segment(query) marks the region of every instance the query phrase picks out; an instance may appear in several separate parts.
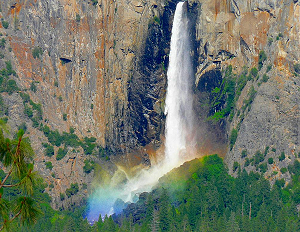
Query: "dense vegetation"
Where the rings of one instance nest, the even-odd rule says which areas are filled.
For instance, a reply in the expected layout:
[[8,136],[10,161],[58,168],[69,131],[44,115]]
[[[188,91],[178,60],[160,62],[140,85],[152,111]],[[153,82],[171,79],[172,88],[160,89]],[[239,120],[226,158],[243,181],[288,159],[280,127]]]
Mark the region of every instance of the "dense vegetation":
[[[0,174],[0,230],[11,231],[47,231],[48,229],[51,231],[85,231],[84,227],[90,228],[89,224],[83,218],[83,208],[77,208],[73,211],[56,211],[50,207],[51,198],[45,191],[47,185],[34,169],[33,159],[34,153],[28,138],[23,138],[23,129],[18,132],[16,138],[12,139],[6,138],[3,132],[8,133],[7,127],[4,122],[0,120],[0,132],[0,161],[1,165]],[[75,195],[79,190],[79,185],[75,182],[66,192],[67,196]],[[51,162],[45,162],[46,168],[51,169],[53,167]]]
[[[77,148],[80,146],[82,147],[86,155],[91,155],[96,147],[97,146],[96,142],[96,138],[92,137],[88,138],[89,137],[86,137],[82,140],[81,141],[75,133],[74,135],[74,129],[70,127],[70,133],[64,132],[61,134],[56,130],[54,131],[50,129],[47,125],[40,127],[44,134],[48,139],[48,141],[54,146],[60,147],[63,143],[66,147],[70,147]],[[45,147],[51,147],[51,145],[47,144],[49,145],[45,145]],[[102,149],[99,145],[100,153]]]
[[160,187],[151,193],[141,195],[140,200],[135,204],[129,205],[122,215],[114,218],[119,224],[112,223],[112,219],[107,218],[104,222],[101,221],[97,223],[99,231],[217,231],[299,231],[300,227],[300,220],[296,207],[300,202],[300,163],[297,161],[288,168],[293,177],[293,181],[284,188],[285,180],[277,180],[272,188],[269,181],[257,173],[249,173],[239,170],[238,178],[233,178],[228,174],[221,158],[216,155],[205,157],[202,161],[194,161],[193,167],[197,166],[196,170],[189,167],[190,173],[187,181],[173,188],[175,179],[161,183]]
[[[285,180],[279,180],[271,187],[270,182],[258,173],[248,173],[239,169],[237,179],[229,175],[223,162],[217,155],[214,155],[191,161],[162,178],[157,188],[150,193],[141,194],[138,202],[127,207],[121,215],[102,218],[91,227],[87,221],[83,219],[84,209],[80,208],[73,211],[54,211],[47,202],[40,205],[44,215],[35,226],[29,229],[25,227],[18,231],[300,231],[300,220],[296,206],[300,203],[300,163],[296,161],[287,168],[292,175],[293,181],[285,187]],[[68,197],[78,191],[78,185],[73,184],[67,193]],[[66,197],[62,194],[62,198]]]
[[[213,114],[207,118],[210,120],[217,122],[227,117],[229,117],[230,122],[234,118],[235,114],[239,117],[240,124],[244,119],[245,114],[251,109],[251,105],[254,99],[256,92],[252,84],[248,92],[247,98],[244,100],[242,108],[239,110],[236,109],[236,103],[240,96],[244,88],[248,82],[258,78],[258,71],[256,67],[252,68],[249,72],[247,67],[244,67],[240,75],[233,73],[232,67],[230,64],[226,69],[220,86],[216,87],[212,90],[212,98],[210,99],[210,103]],[[267,75],[264,79],[265,83],[268,79]]]
[[[283,179],[279,180],[271,187],[270,182],[258,173],[248,173],[239,169],[237,179],[229,175],[222,160],[216,154],[189,162],[162,178],[157,188],[150,193],[141,194],[138,202],[127,207],[121,215],[105,216],[104,220],[100,217],[99,221],[91,226],[84,217],[84,208],[77,208],[72,211],[55,211],[50,206],[50,197],[44,191],[46,186],[40,178],[32,195],[40,207],[42,214],[36,224],[30,227],[24,226],[21,221],[13,221],[9,227],[14,231],[115,231],[300,231],[300,220],[296,206],[300,203],[300,163],[296,160],[294,164],[289,166],[288,170],[292,175],[292,182],[286,186]],[[5,197],[16,200],[20,194],[20,190],[13,188],[5,192]],[[69,197],[78,192],[79,187],[76,183],[71,185],[66,194],[61,194],[61,198]]]
[[10,95],[14,92],[18,91],[19,89],[16,84],[15,80],[11,79],[10,78],[11,75],[16,76],[16,72],[12,69],[12,66],[11,61],[6,61],[5,64],[6,64],[6,68],[1,69],[0,72],[0,92],[6,92]]

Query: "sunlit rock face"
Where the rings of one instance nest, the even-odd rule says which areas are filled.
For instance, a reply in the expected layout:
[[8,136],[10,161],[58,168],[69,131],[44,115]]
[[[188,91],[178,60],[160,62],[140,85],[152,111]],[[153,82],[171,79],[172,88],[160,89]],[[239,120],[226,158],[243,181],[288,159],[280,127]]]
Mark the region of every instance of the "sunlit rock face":
[[[106,149],[107,155],[116,157],[116,161],[130,167],[141,164],[149,165],[149,154],[159,146],[161,130],[163,132],[163,113],[161,100],[165,94],[163,91],[165,84],[163,67],[157,64],[157,58],[153,62],[154,70],[149,71],[152,76],[153,84],[149,87],[147,79],[148,75],[141,79],[139,67],[143,62],[147,38],[149,25],[154,25],[153,19],[155,15],[160,18],[164,4],[159,1],[99,1],[95,4],[91,1],[76,0],[72,1],[59,0],[51,1],[32,0],[26,1],[0,1],[0,17],[4,18],[10,25],[8,29],[0,28],[2,34],[6,36],[7,44],[5,59],[11,60],[18,76],[16,80],[21,89],[29,89],[33,81],[37,87],[36,91],[28,91],[33,101],[42,104],[44,124],[49,126],[53,130],[57,129],[61,132],[69,132],[69,128],[73,127],[80,138],[86,137],[95,137],[100,145]],[[49,192],[54,200],[54,207],[67,206],[73,202],[79,202],[82,197],[87,195],[87,190],[82,189],[81,194],[72,197],[69,203],[62,204],[59,197],[59,193],[64,193],[71,183],[88,184],[92,181],[93,173],[87,174],[83,172],[84,160],[88,158],[84,155],[83,151],[75,152],[70,148],[65,160],[57,161],[54,156],[50,159],[44,156],[44,149],[41,144],[48,141],[40,130],[31,127],[31,121],[21,112],[20,118],[28,122],[30,136],[37,154],[36,165],[46,179],[49,184],[53,182],[55,187]],[[7,99],[13,109],[20,108],[23,113],[22,101],[18,95],[14,95]],[[107,163],[100,161],[97,157],[91,157],[98,163],[111,171],[116,170]],[[9,122],[14,130],[19,125],[17,117],[12,117]],[[38,59],[33,57],[33,48],[42,48]],[[45,161],[51,161],[54,167],[52,171],[45,169]],[[151,27],[154,34],[161,30],[160,24]],[[149,146],[149,153],[140,148],[152,142],[153,146]],[[138,86],[143,83],[147,91],[137,90]],[[134,91],[140,91],[144,94],[134,95]],[[0,66],[5,68],[5,64],[1,59]],[[133,154],[137,154],[137,160],[133,159]],[[160,80],[154,80],[156,76],[160,76]],[[127,158],[120,155],[129,154]],[[164,55],[159,53],[159,59]],[[134,78],[140,79],[135,83]]]
[[[228,146],[225,159],[231,173],[234,161],[244,167],[247,158],[251,159],[257,151],[266,153],[264,162],[273,157],[276,162],[268,167],[265,177],[271,180],[283,177],[289,181],[289,173],[281,174],[279,170],[293,162],[299,152],[299,125],[298,121],[299,105],[298,80],[295,65],[299,63],[299,32],[300,26],[299,13],[300,7],[298,1],[236,1],[201,1],[196,27],[196,34],[198,62],[196,74],[196,83],[201,92],[210,86],[204,79],[216,80],[216,71],[225,69],[230,63],[233,67],[233,72],[240,74],[244,66],[250,69],[254,66],[258,67],[259,52],[263,50],[267,58],[258,74],[258,80],[248,82],[236,103],[235,115],[231,121],[225,120],[226,132],[229,138],[233,128],[238,128],[238,135],[232,150]],[[257,92],[251,106],[241,121],[241,116],[236,113],[242,110],[252,85]],[[246,167],[247,171],[259,171],[252,165]],[[261,78],[266,74],[269,78],[265,83]],[[285,158],[282,162],[278,158],[284,152]],[[243,150],[247,151],[247,157],[241,155]],[[272,176],[273,171],[278,171],[278,176]],[[189,1],[190,5],[199,1]]]
[[[31,122],[24,114],[22,101],[18,95],[4,96],[11,115],[9,122],[13,130],[17,129],[19,120],[23,118],[28,125],[29,135],[37,154],[36,165],[49,184],[54,183],[53,190],[47,189],[53,198],[53,205],[57,208],[80,202],[83,196],[87,196],[89,190],[81,189],[79,194],[67,199],[62,203],[59,196],[73,183],[92,185],[93,176],[112,176],[121,169],[127,174],[121,175],[120,182],[132,177],[142,169],[150,167],[164,158],[165,120],[165,105],[172,22],[176,6],[179,1],[122,1],[99,1],[95,5],[90,1],[77,0],[67,1],[18,0],[0,2],[1,9],[0,16],[10,23],[9,29],[4,29],[0,22],[0,31],[6,39],[8,45],[4,53],[6,60],[11,60],[18,76],[15,80],[21,88],[29,89],[32,82],[36,81],[37,91],[28,91],[33,101],[41,103],[44,111],[43,120],[51,129],[68,132],[70,127],[75,127],[75,132],[80,138],[94,136],[110,157],[110,161],[93,158],[109,175],[103,174],[98,169],[88,174],[83,172],[84,161],[87,157],[81,151],[77,152],[70,151],[64,160],[56,161],[55,157],[49,159],[44,156],[43,142],[48,141],[42,132],[31,126]],[[194,78],[192,87],[193,109],[195,120],[193,135],[197,138],[195,151],[197,155],[218,153],[224,156],[231,172],[234,161],[243,166],[245,162],[241,157],[241,151],[247,149],[250,159],[257,150],[263,151],[266,146],[276,146],[278,153],[268,153],[267,157],[277,158],[284,151],[286,155],[284,162],[277,163],[268,169],[276,170],[291,163],[299,151],[298,121],[299,109],[298,89],[299,81],[294,76],[294,64],[299,63],[299,39],[300,15],[299,2],[290,0],[281,1],[203,0],[191,0],[186,4],[191,24],[190,31],[192,67]],[[257,65],[260,50],[265,50],[268,59],[259,74],[261,78],[269,65],[273,66],[268,73],[269,81],[258,86],[256,82],[247,84],[237,102],[237,111],[240,110],[253,83],[257,93],[251,108],[240,125],[237,115],[230,121],[226,119],[216,125],[206,119],[214,109],[207,105],[212,90],[222,81],[224,70],[230,63],[237,74],[242,71],[243,66],[252,67]],[[227,145],[230,132],[239,125],[240,129],[235,145],[231,151]],[[43,49],[39,58],[34,58],[32,52],[37,46]],[[45,161],[51,161],[54,167],[52,171],[45,169]],[[0,60],[0,69],[5,66],[4,60]],[[67,114],[67,121],[63,120],[63,114]]]

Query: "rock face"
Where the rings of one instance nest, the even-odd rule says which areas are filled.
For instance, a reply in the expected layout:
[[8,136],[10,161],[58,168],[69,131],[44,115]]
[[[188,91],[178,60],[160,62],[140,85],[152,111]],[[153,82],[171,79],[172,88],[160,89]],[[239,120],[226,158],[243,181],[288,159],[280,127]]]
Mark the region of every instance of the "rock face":
[[[229,64],[233,65],[234,72],[240,73],[244,65],[250,68],[257,66],[259,58],[259,52],[264,50],[266,58],[261,69],[258,74],[261,78],[265,73],[270,79],[248,82],[237,101],[235,113],[241,110],[251,85],[257,91],[251,107],[242,120],[236,114],[231,121],[227,120],[226,130],[229,136],[233,128],[238,128],[239,132],[233,149],[228,148],[225,160],[232,172],[234,161],[244,167],[247,157],[251,159],[257,151],[265,154],[264,163],[270,158],[274,158],[274,164],[268,164],[268,170],[265,176],[271,179],[281,176],[280,168],[285,167],[296,158],[298,158],[299,146],[299,82],[295,68],[299,61],[299,13],[300,7],[298,1],[201,1],[200,13],[196,25],[196,41],[200,41],[197,47],[198,59],[196,82],[199,86],[205,77],[214,77],[209,74],[212,70],[223,69]],[[281,162],[278,158],[284,152],[285,156]],[[242,150],[247,151],[247,155],[242,158]],[[251,164],[246,170],[256,170]],[[281,175],[288,179],[288,173]],[[199,1],[189,1],[190,5]],[[272,175],[273,171],[277,170],[278,174]]]
[[[299,13],[300,7],[298,1],[268,2],[264,3],[258,1],[251,6],[251,10],[255,12],[268,14],[266,23],[260,23],[264,28],[264,41],[259,48],[267,53],[267,59],[259,74],[262,75],[267,72],[267,65],[272,65],[273,68],[268,73],[269,78],[268,82],[264,83],[260,86],[257,86],[257,94],[250,111],[241,126],[235,147],[227,155],[227,161],[230,167],[236,161],[243,165],[245,161],[241,159],[240,152],[246,148],[251,157],[257,150],[262,152],[269,146],[265,159],[274,158],[274,164],[268,164],[269,171],[264,175],[271,179],[281,176],[288,180],[290,175],[288,173],[282,174],[279,169],[286,167],[298,157],[299,149],[299,82],[295,68],[297,63],[299,63],[299,32],[300,28],[299,17]],[[277,158],[284,153],[282,160]],[[278,172],[278,174],[272,175],[272,171]],[[252,166],[247,169],[251,170]],[[243,12],[243,7],[240,11]],[[233,121],[232,126],[235,126]]]
[[[44,124],[49,126],[51,130],[68,131],[72,127],[80,138],[87,137],[96,137],[99,145],[106,149],[106,155],[113,155],[117,156],[131,152],[153,141],[158,142],[163,127],[162,120],[161,100],[164,95],[163,88],[165,84],[163,67],[151,67],[163,59],[158,44],[154,44],[158,58],[154,58],[152,65],[144,54],[146,49],[153,50],[146,45],[148,33],[148,25],[152,28],[148,41],[152,39],[162,31],[159,25],[155,25],[154,16],[159,20],[164,5],[158,1],[112,1],[104,0],[100,1],[80,0],[69,1],[61,0],[49,1],[35,0],[18,0],[16,1],[1,1],[0,6],[1,11],[0,16],[4,21],[9,23],[8,28],[0,27],[2,35],[6,40],[5,56],[3,60],[12,60],[13,66],[17,74],[16,80],[20,89],[27,90],[33,102],[42,104]],[[23,114],[18,117],[14,117],[9,113],[9,122],[15,130],[24,120],[29,128],[29,135],[37,154],[36,163],[43,176],[49,178],[49,184],[55,182],[51,195],[59,202],[59,193],[64,193],[71,183],[90,183],[93,175],[82,172],[83,161],[88,158],[83,155],[83,151],[74,152],[70,147],[66,157],[58,162],[54,157],[50,159],[44,156],[44,149],[41,144],[48,140],[38,128],[32,128],[30,120]],[[15,94],[8,99],[9,109],[14,108],[23,112],[22,100]],[[138,76],[142,69],[136,68],[140,65],[149,66],[151,70],[142,77]],[[52,177],[50,171],[45,168],[45,162],[53,162]],[[159,81],[149,77],[155,73],[161,76]],[[36,86],[36,90],[31,92],[32,83]],[[137,89],[139,84],[144,85],[143,89]],[[162,36],[163,41],[158,43],[166,43],[166,39]],[[5,67],[5,63],[1,61],[1,67]],[[55,155],[59,149],[55,148]],[[148,80],[154,84],[149,85]],[[13,104],[11,98],[17,103]]]
[[[6,66],[4,60],[11,60],[17,75],[13,77],[21,90],[28,93],[33,102],[40,103],[43,110],[42,123],[54,130],[69,132],[71,127],[75,129],[75,133],[81,139],[94,136],[101,147],[95,150],[99,156],[87,157],[82,149],[68,148],[68,154],[61,160],[57,161],[54,156],[50,158],[45,156],[42,144],[48,140],[43,132],[23,113],[24,109],[20,96],[16,93],[10,95],[2,93],[5,102],[8,106],[9,123],[14,131],[24,121],[28,127],[28,135],[37,154],[36,163],[41,173],[54,188],[48,188],[55,207],[67,206],[82,199],[88,193],[84,186],[91,183],[95,171],[86,174],[82,168],[86,159],[91,160],[103,167],[110,167],[108,172],[116,171],[111,163],[106,163],[101,157],[105,151],[106,158],[127,168],[140,165],[149,167],[158,149],[162,147],[164,131],[164,105],[170,36],[173,15],[177,1],[131,0],[127,1],[55,0],[51,1],[35,0],[9,0],[0,2],[0,17],[10,25],[6,28],[0,23],[1,38],[6,38],[6,47],[1,49],[0,69]],[[193,99],[196,115],[195,135],[197,135],[199,155],[217,153],[226,156],[225,160],[231,171],[235,161],[243,167],[247,158],[251,158],[258,150],[262,152],[269,147],[264,160],[273,157],[275,162],[269,165],[266,176],[270,176],[272,172],[286,166],[295,159],[299,151],[299,78],[294,74],[296,65],[299,61],[299,53],[300,7],[298,1],[286,0],[253,1],[231,0],[190,0],[188,7],[190,19],[195,75],[195,82]],[[259,79],[248,82],[236,102],[235,113],[231,120],[227,118],[216,124],[206,119],[219,109],[209,105],[213,90],[224,80],[224,71],[228,65],[232,65],[235,73],[240,74],[245,66],[251,68],[258,65],[259,53],[263,49],[267,58],[258,74],[262,78],[266,72],[269,78],[266,83]],[[253,103],[242,119],[238,116],[238,112],[242,107],[252,85],[256,92]],[[60,193],[64,193],[71,183],[79,183],[80,189],[79,194],[61,202]],[[238,135],[232,150],[228,145],[228,137],[234,128],[238,128]],[[45,162],[53,162],[53,170],[45,169]],[[277,160],[282,151],[286,156],[283,161]],[[241,155],[243,150],[247,150],[247,157]],[[289,173],[282,175],[288,180]],[[254,170],[250,165],[246,170]],[[59,147],[54,148],[56,155]]]

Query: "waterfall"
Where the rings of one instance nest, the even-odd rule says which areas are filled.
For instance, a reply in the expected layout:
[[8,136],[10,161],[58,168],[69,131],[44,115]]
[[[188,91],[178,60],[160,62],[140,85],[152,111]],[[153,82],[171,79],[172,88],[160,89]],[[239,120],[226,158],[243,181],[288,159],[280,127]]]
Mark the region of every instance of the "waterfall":
[[166,135],[165,150],[166,162],[170,165],[174,167],[183,159],[186,152],[187,138],[191,132],[192,126],[192,106],[191,87],[192,67],[190,53],[190,42],[188,30],[187,6],[187,2],[179,2],[177,5],[174,17],[172,32],[169,61],[169,66],[167,74],[168,82],[165,113],[167,115],[166,120]]
[[168,82],[165,113],[167,114],[166,123],[165,161],[153,166],[147,170],[143,170],[135,176],[122,185],[117,186],[112,183],[108,186],[99,186],[89,198],[89,212],[87,216],[89,221],[92,222],[98,219],[99,213],[103,216],[107,214],[109,215],[115,213],[114,203],[117,202],[133,202],[136,197],[139,193],[151,191],[152,187],[157,184],[160,177],[190,158],[186,156],[186,150],[191,141],[187,138],[191,133],[193,117],[192,116],[192,107],[191,86],[192,68],[190,54],[190,43],[188,31],[187,2],[180,2],[177,5],[174,17],[172,32],[169,66],[167,74]]

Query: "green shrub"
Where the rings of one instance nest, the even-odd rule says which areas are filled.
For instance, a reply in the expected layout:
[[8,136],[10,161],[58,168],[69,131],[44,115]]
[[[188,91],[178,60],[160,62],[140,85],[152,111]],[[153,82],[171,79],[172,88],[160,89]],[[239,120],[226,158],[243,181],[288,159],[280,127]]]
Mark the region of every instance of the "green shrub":
[[250,160],[251,159],[247,158],[246,157],[244,167],[246,167],[250,165]]
[[156,16],[153,17],[153,22],[156,24],[160,25],[160,23],[161,23],[159,18]]
[[63,120],[66,121],[67,121],[67,114],[65,112],[63,115]]
[[42,48],[38,47],[35,47],[32,51],[33,58],[35,59],[41,57],[39,56],[43,54],[43,52]]
[[95,7],[98,3],[98,0],[92,0],[93,7],[94,5]]
[[16,72],[13,70],[11,61],[10,60],[5,62],[6,66],[6,75],[7,77],[11,75],[16,76]]
[[30,118],[34,117],[33,116],[33,112],[31,108],[32,107],[30,107],[27,105],[25,105],[24,108],[24,114],[28,116]]
[[62,144],[65,144],[65,147],[73,147],[75,148],[80,146],[83,148],[86,155],[91,155],[97,144],[96,143],[96,138],[92,137],[88,138],[89,137],[85,137],[82,142],[80,140],[76,134],[74,134],[74,128],[70,127],[70,133],[64,132],[61,135],[57,130],[53,131],[46,125],[43,128],[42,126],[42,132],[43,130],[44,134],[48,139],[48,140],[52,145],[59,146]]
[[287,172],[287,168],[285,167],[283,168],[280,169],[280,170],[282,174],[286,173]]
[[238,169],[239,165],[239,163],[235,161],[233,165],[233,172],[234,172]]
[[300,63],[296,63],[298,64],[294,64],[294,69],[297,74],[300,74]]
[[266,61],[267,57],[264,51],[262,51],[264,50],[260,51],[259,55],[258,68],[260,71],[263,66],[263,63]]
[[258,74],[258,71],[256,67],[253,67],[250,71],[250,72],[254,79],[255,78],[256,78]]
[[254,164],[256,165],[263,161],[264,161],[264,155],[259,151],[257,151],[254,156]]
[[[212,108],[219,109],[221,109],[215,111],[214,115],[208,117],[208,120],[213,120],[214,122],[218,122],[222,119],[230,115],[229,120],[232,120],[234,113],[235,104],[236,88],[235,74],[232,73],[232,66],[230,65],[226,68],[225,73],[225,79],[224,77],[221,84],[220,82],[220,86],[215,88],[212,92],[213,98],[211,102],[210,103]],[[243,87],[244,79],[241,83],[241,87]]]
[[269,146],[268,145],[265,149],[264,153],[265,157],[268,153],[269,151]]
[[247,151],[248,150],[244,149],[241,154],[241,158],[245,158],[247,155]]
[[23,102],[24,104],[30,101],[30,97],[29,94],[28,94],[21,92],[20,91],[20,96],[23,100]]
[[268,45],[270,46],[273,42],[273,38],[268,38]]
[[267,68],[266,72],[268,72],[272,69],[272,65],[268,65]]
[[52,170],[53,167],[52,162],[48,161],[50,162],[47,162],[45,163],[46,169]]
[[60,160],[64,158],[66,155],[68,151],[67,148],[59,148],[58,152],[57,153],[56,160]]
[[[69,133],[63,132],[63,134],[61,136],[62,143],[66,144],[64,145],[66,146],[73,147],[77,147],[81,145],[81,144],[77,135],[73,133]],[[70,130],[71,132],[71,127]]]
[[31,91],[36,92],[37,90],[37,88],[34,81],[32,83],[31,81],[30,89]]
[[93,151],[96,146],[96,138],[92,137],[91,138],[85,137],[83,142],[81,143],[81,147],[83,148],[86,155],[91,155]]
[[272,150],[271,148],[272,152],[276,152],[276,148],[272,148]]
[[78,22],[79,23],[81,19],[80,15],[77,13],[76,16],[76,22]]
[[243,104],[244,102],[244,104],[241,109],[243,112],[248,108],[250,111],[250,107],[252,103],[254,100],[256,93],[255,88],[254,90],[254,86],[251,86],[251,87],[248,94],[249,98],[244,100]]
[[236,87],[236,97],[238,98],[240,95],[243,89],[247,83],[248,81],[247,72],[245,69],[244,71],[237,80]]
[[267,82],[269,78],[266,74],[264,74],[262,80],[262,82]]
[[83,190],[87,189],[87,184],[85,183],[82,184],[82,189],[85,189]]
[[281,180],[276,180],[275,183],[275,185],[279,187],[280,188],[284,187],[285,183],[285,180],[283,179],[279,179]]
[[85,165],[83,167],[83,171],[88,174],[89,173],[93,170],[94,170],[94,162],[93,161],[85,160],[84,163]]
[[77,194],[79,190],[79,188],[78,183],[72,183],[70,187],[70,188],[67,189],[66,192],[67,197],[69,198],[73,195]]
[[238,130],[234,128],[231,133],[229,141],[230,141],[230,149],[231,151],[236,141],[238,134]]
[[43,145],[46,149],[45,150],[45,155],[49,157],[52,157],[54,154],[54,147],[49,144],[45,143],[43,143]]
[[280,40],[278,39],[283,38],[283,34],[281,32],[277,35],[276,40]]
[[0,41],[0,48],[4,49],[5,47],[6,42],[5,38],[2,38]]
[[42,129],[45,135],[48,139],[48,140],[51,144],[56,146],[60,146],[62,142],[62,137],[58,131],[58,130],[53,131],[52,132],[48,126],[44,126]]
[[274,176],[278,174],[278,172],[277,171],[273,171],[272,175]]
[[73,134],[75,131],[76,130],[72,127],[70,127],[69,130],[70,134]]
[[19,89],[17,85],[15,80],[11,79],[7,81],[7,85],[5,91],[10,95],[15,92],[19,90]]
[[285,158],[285,154],[286,153],[282,152],[279,158],[279,161],[283,161]]
[[39,118],[35,116],[36,117],[32,117],[31,119],[33,123],[32,125],[34,128],[38,128],[39,126]]
[[2,24],[3,28],[8,29],[9,25],[10,24],[6,21],[2,20]]
[[42,106],[39,102],[38,104],[33,102],[31,99],[29,102],[31,106],[32,105],[33,110],[37,111],[38,114],[42,115]]
[[54,84],[55,87],[58,87],[58,81],[55,81]]
[[64,193],[60,193],[60,200],[63,201],[65,200],[65,194]]
[[269,164],[273,164],[274,161],[273,158],[269,158],[268,161]]
[[267,164],[265,163],[261,164],[260,163],[259,168],[262,173],[265,173],[267,170]]

